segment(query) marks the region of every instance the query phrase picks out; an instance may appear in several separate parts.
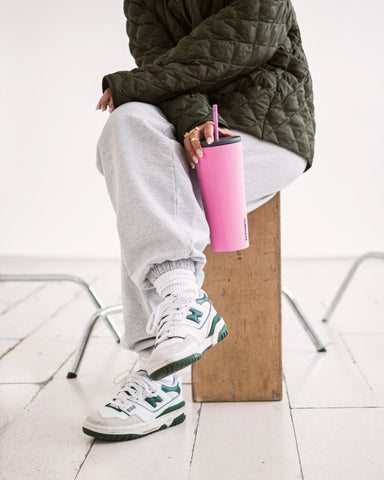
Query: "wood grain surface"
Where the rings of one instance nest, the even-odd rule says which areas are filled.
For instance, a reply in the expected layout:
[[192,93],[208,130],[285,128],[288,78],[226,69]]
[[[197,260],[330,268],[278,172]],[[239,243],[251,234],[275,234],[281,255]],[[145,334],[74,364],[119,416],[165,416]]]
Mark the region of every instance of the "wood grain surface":
[[217,311],[223,316],[230,334],[220,343],[206,352],[201,359],[192,366],[193,400],[198,402],[282,400],[281,306],[281,253],[280,230],[280,196],[278,192],[271,200],[248,214],[250,245],[247,249],[233,252],[212,252],[209,244],[205,250],[206,258],[204,288]]

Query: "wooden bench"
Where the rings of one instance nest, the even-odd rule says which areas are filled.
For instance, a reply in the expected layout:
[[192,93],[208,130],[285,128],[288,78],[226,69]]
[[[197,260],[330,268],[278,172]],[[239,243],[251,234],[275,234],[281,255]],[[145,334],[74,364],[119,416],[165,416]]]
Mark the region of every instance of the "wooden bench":
[[192,378],[193,400],[197,402],[236,401],[256,401],[281,400],[282,396],[281,294],[281,253],[280,230],[280,194],[278,193],[268,202],[248,214],[248,220],[250,247],[241,251],[224,253],[212,252],[209,244],[205,250],[206,258],[204,288],[216,309],[224,318],[230,334],[216,346],[205,353],[202,359],[192,365]]

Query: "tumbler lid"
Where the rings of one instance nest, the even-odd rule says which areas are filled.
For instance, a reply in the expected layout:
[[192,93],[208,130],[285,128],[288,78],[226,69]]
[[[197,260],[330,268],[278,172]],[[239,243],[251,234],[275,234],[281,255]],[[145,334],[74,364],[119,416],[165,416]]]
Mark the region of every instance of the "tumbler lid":
[[200,140],[200,143],[203,148],[218,146],[235,143],[241,141],[241,137],[237,135],[235,136],[225,136],[218,138],[220,139],[209,144],[204,139]]

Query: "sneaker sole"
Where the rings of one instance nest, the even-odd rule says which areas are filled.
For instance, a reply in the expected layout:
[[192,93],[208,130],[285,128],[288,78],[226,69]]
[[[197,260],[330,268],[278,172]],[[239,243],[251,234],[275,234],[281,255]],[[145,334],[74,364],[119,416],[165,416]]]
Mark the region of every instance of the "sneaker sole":
[[[176,417],[167,421],[163,419],[159,422],[159,426],[153,427],[150,431],[138,433],[132,433],[118,434],[116,433],[112,434],[101,432],[97,432],[87,428],[86,427],[82,427],[83,432],[88,435],[98,439],[109,441],[121,441],[132,440],[146,436],[151,434],[171,427],[176,426],[184,422],[186,418],[185,412]],[[146,427],[149,427],[149,424],[146,424]]]
[[[159,380],[180,370],[186,367],[199,360],[206,351],[224,339],[229,333],[227,328],[224,322],[222,321],[222,325],[218,334],[216,342],[214,341],[200,353],[195,353],[166,365],[156,370],[148,376],[154,380]],[[211,337],[211,338],[215,338],[215,331]],[[223,320],[222,317],[219,319]]]

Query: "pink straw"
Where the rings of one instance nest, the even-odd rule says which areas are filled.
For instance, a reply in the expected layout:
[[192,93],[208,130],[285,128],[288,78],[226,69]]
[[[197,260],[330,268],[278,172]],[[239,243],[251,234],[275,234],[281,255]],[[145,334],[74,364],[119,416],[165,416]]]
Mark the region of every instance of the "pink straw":
[[217,141],[219,140],[218,123],[218,115],[217,104],[213,104],[213,114],[214,132],[214,137],[215,141]]

